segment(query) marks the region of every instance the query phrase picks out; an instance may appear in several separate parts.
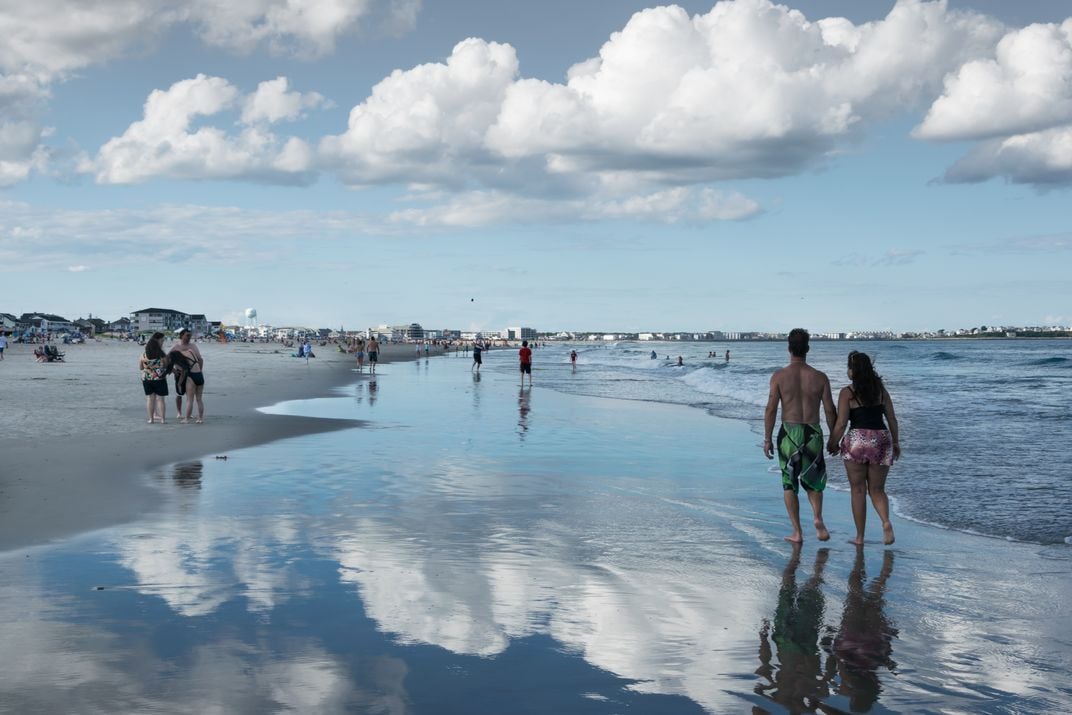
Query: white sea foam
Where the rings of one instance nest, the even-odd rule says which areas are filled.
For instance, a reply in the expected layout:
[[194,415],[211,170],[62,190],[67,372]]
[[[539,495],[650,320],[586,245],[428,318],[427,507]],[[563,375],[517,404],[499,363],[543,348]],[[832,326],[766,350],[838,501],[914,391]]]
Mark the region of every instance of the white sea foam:
[[680,377],[681,380],[699,392],[728,398],[744,403],[761,407],[765,405],[766,390],[766,381],[758,375],[743,375],[723,369],[716,369],[704,367],[692,371]]

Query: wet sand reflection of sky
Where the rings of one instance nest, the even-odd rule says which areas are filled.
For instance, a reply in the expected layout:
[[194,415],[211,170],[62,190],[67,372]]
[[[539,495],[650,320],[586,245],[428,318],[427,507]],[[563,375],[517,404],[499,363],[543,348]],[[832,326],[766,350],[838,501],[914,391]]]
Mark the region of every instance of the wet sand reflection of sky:
[[[978,590],[975,575],[944,569],[928,548],[957,549],[957,536],[901,532],[908,565],[890,549],[807,545],[795,554],[781,541],[784,513],[771,483],[732,480],[753,459],[733,445],[752,445],[747,431],[715,430],[699,410],[635,405],[518,390],[515,375],[472,377],[466,363],[446,382],[434,360],[427,374],[384,370],[377,380],[389,386],[373,409],[371,384],[315,408],[332,416],[355,413],[385,427],[318,435],[176,466],[156,477],[163,490],[160,515],[24,556],[0,559],[0,658],[0,701],[20,711],[97,708],[107,710],[206,709],[217,704],[227,711],[500,713],[507,712],[684,713],[806,708],[909,709],[929,687],[930,700],[972,710],[1002,677],[1019,681],[997,696],[1027,712],[1044,712],[1056,702],[1052,676],[997,638],[1003,630],[1045,645],[1049,636],[1023,614],[977,610],[1003,607],[968,598]],[[957,653],[976,653],[975,675],[961,673]],[[539,399],[539,421],[522,408]],[[1061,672],[1061,656],[1048,650],[1054,672]],[[969,629],[983,620],[988,640]],[[1016,584],[1001,585],[1016,600]]]

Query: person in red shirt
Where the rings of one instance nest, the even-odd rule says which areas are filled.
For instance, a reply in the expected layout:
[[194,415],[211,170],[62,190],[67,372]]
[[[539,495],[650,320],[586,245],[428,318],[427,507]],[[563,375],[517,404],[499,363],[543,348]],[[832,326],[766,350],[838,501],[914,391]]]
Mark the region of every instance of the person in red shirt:
[[519,353],[521,380],[521,385],[524,385],[525,375],[528,373],[530,388],[532,384],[531,364],[532,366],[532,351],[528,346],[528,341],[524,339]]

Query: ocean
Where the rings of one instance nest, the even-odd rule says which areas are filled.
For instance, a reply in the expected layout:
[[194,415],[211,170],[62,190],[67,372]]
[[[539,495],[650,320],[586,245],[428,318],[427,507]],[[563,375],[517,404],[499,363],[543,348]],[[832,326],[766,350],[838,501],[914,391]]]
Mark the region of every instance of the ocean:
[[[1072,479],[1063,471],[1068,446],[1072,444],[1072,415],[1067,398],[1072,392],[1072,341],[1043,339],[955,339],[919,341],[813,341],[808,362],[830,375],[835,402],[839,389],[847,383],[845,364],[849,350],[868,352],[891,394],[899,420],[903,457],[893,468],[887,485],[897,515],[936,526],[988,536],[1043,544],[1072,543]],[[569,349],[578,350],[578,371],[538,370],[539,385],[574,394],[690,405],[714,415],[747,422],[756,434],[756,450],[761,447],[763,413],[771,373],[788,361],[784,342],[671,343],[646,341],[564,346],[552,343],[537,351],[536,365],[567,365]],[[841,468],[832,463],[833,488],[847,488]]]

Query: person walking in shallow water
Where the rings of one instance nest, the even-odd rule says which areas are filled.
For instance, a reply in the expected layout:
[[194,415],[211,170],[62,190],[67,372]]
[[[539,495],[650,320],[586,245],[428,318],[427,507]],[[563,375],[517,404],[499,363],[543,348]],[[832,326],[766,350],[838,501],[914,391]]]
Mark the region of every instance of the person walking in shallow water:
[[885,488],[886,479],[891,466],[900,457],[899,428],[892,401],[869,356],[863,352],[851,351],[848,357],[847,375],[851,383],[840,391],[837,411],[838,418],[828,440],[827,449],[831,455],[841,454],[851,488],[851,502],[856,534],[851,543],[863,545],[867,512],[866,501],[868,494],[882,523],[884,544],[894,544],[895,537],[889,514],[889,503]]
[[532,382],[532,351],[528,345],[528,341],[524,340],[519,351],[519,363],[521,379],[521,385],[524,386],[525,378],[526,373],[529,377],[529,385],[531,388]]
[[820,405],[824,409],[828,427],[833,430],[836,418],[828,376],[806,364],[810,336],[806,330],[796,327],[788,335],[789,365],[776,371],[771,377],[768,401],[764,415],[764,455],[772,460],[776,449],[771,437],[780,405],[782,421],[777,440],[777,451],[782,478],[784,501],[793,531],[785,540],[794,543],[802,543],[803,537],[799,515],[798,489],[803,485],[813,511],[816,533],[821,542],[831,538],[822,518],[823,493],[826,483],[823,434],[819,419]]
[[473,363],[470,370],[479,372],[482,363],[482,346],[479,342],[473,344],[473,348],[472,352],[473,358]]
[[371,337],[368,342],[367,345],[368,358],[370,366],[370,372],[374,374],[379,360],[379,353],[380,347],[378,341],[375,337]]

